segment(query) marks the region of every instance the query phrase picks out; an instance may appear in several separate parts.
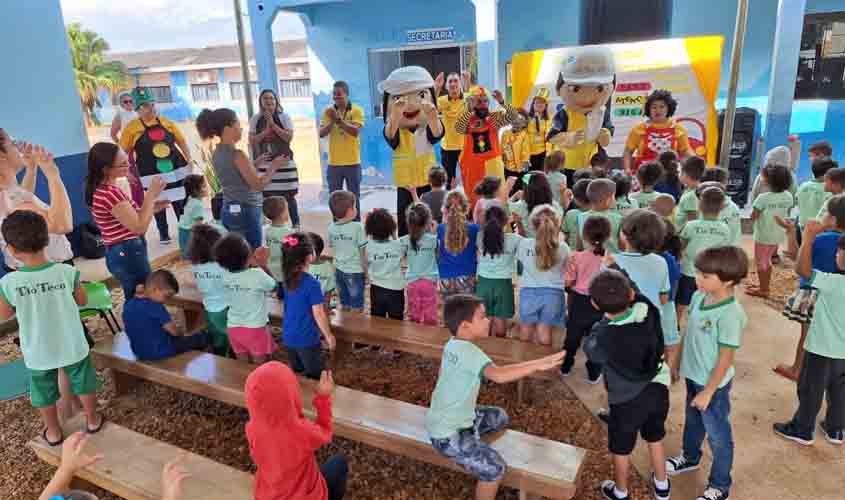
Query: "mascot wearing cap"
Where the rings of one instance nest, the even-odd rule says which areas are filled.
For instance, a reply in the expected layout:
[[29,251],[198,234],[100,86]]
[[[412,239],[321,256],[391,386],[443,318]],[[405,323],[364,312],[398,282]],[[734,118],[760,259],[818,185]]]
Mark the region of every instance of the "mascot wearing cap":
[[437,164],[433,146],[443,138],[444,128],[439,116],[436,103],[435,82],[427,70],[418,66],[409,66],[396,69],[378,87],[383,94],[383,115],[386,119],[383,137],[393,151],[392,163],[397,194],[398,231],[400,236],[407,234],[405,211],[413,202],[414,190],[418,196],[431,189],[428,183],[428,172],[430,167]]
[[478,86],[471,90],[467,109],[455,124],[457,132],[464,135],[464,145],[460,161],[464,192],[467,194],[472,208],[477,200],[474,188],[485,176],[493,176],[504,177],[504,167],[499,141],[499,130],[517,120],[519,116],[518,111],[510,105],[506,105],[502,93],[497,90],[493,92],[493,97],[505,109],[490,113],[489,108],[489,97],[484,87]]
[[592,157],[608,146],[614,129],[610,119],[610,107],[608,103],[615,85],[615,65],[613,53],[609,48],[598,46],[587,46],[572,49],[566,56],[555,89],[565,105],[555,116],[548,137],[549,142],[559,147],[565,155],[565,168],[568,180],[571,186],[573,171],[589,167]]

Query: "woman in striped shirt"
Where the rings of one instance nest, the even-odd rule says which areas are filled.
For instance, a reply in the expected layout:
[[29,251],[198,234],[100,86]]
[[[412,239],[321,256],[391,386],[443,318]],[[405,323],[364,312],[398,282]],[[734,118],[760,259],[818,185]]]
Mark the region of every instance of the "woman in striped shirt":
[[168,205],[169,201],[157,201],[167,184],[159,177],[155,177],[151,182],[140,208],[116,184],[117,179],[128,176],[129,164],[126,154],[116,145],[109,143],[97,143],[90,149],[88,157],[88,172],[85,188],[85,200],[90,209],[95,222],[101,232],[106,249],[106,264],[109,271],[121,284],[127,301],[134,296],[137,285],[143,284],[150,271],[146,242],[143,236],[146,232],[155,212],[162,210]]
[[[249,140],[252,147],[252,157],[255,162],[264,154],[269,155],[270,161],[283,154],[291,160],[285,166],[276,171],[270,183],[263,190],[264,198],[276,196],[283,196],[286,200],[292,224],[297,229],[300,225],[300,220],[296,197],[298,193],[298,173],[291,145],[294,133],[294,126],[288,114],[284,112],[274,91],[267,88],[260,93],[260,112],[255,114],[249,121]],[[260,175],[267,171],[269,164],[255,165]]]

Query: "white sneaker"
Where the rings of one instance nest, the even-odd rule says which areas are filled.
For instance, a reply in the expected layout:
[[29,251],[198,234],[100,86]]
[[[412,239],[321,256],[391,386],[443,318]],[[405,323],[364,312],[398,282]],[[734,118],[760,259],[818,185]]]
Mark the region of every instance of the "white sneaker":
[[725,500],[729,497],[729,493],[725,493],[718,489],[712,487],[708,487],[702,494],[703,495],[698,496],[696,500]]
[[668,476],[673,476],[699,469],[701,464],[689,462],[682,454],[675,457],[671,457],[666,460],[666,466]]

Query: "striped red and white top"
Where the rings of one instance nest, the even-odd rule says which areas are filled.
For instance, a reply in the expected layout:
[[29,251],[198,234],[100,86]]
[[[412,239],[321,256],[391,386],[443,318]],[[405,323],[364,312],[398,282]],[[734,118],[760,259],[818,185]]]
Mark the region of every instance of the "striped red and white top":
[[113,208],[118,204],[125,201],[131,203],[132,207],[138,210],[137,205],[117,186],[113,184],[102,184],[94,193],[93,198],[93,202],[91,210],[95,223],[102,233],[103,241],[106,246],[112,246],[138,237],[138,235],[119,222],[114,216],[112,212]]

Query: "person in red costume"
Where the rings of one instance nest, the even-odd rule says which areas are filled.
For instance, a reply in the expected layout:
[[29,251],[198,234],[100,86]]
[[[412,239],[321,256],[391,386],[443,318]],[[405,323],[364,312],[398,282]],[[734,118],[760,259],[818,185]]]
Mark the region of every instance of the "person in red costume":
[[317,413],[316,421],[312,422],[304,416],[299,381],[288,366],[279,362],[273,361],[262,365],[252,372],[246,380],[245,397],[250,419],[246,426],[246,433],[252,458],[257,466],[255,500],[342,500],[345,491],[348,468],[346,459],[339,455],[331,457],[322,467],[318,467],[314,451],[332,441],[331,395],[334,389],[331,372],[323,371],[315,392],[312,404]]
[[455,123],[456,132],[465,136],[463,149],[460,161],[464,191],[470,200],[470,207],[473,207],[478,198],[474,191],[475,186],[486,176],[504,177],[504,165],[499,144],[499,130],[515,121],[519,116],[518,110],[506,104],[502,93],[497,90],[493,91],[493,98],[505,109],[489,113],[489,97],[484,87],[478,86],[472,90],[466,112]]
[[634,127],[630,132],[626,142],[623,158],[624,169],[628,175],[635,175],[641,164],[658,160],[661,153],[671,150],[677,152],[680,161],[692,155],[686,128],[672,118],[676,111],[678,104],[669,90],[659,89],[654,91],[648,96],[644,105],[643,113],[646,119]]

